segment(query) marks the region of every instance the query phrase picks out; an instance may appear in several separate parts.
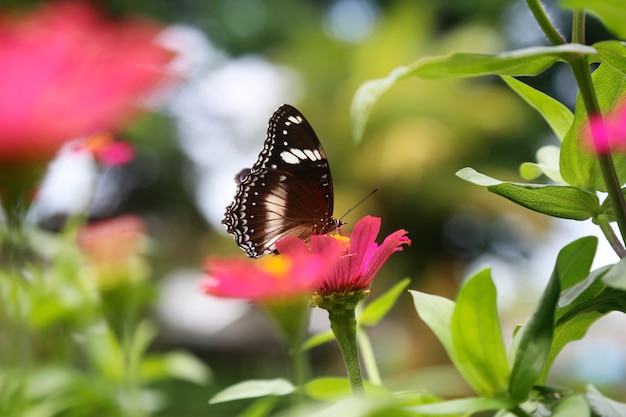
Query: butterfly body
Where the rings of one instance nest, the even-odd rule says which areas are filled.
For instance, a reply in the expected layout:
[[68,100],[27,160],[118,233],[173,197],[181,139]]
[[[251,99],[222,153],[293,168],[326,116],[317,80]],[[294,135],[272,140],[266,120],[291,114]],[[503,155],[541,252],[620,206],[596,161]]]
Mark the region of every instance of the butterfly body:
[[276,242],[287,236],[295,236],[305,240],[313,234],[324,234],[344,224],[332,217],[334,197],[332,180],[328,162],[323,148],[312,127],[301,113],[291,105],[283,105],[274,113],[269,122],[266,140],[263,149],[252,168],[241,171],[236,178],[239,185],[233,202],[228,206],[222,223],[226,225],[228,232],[233,235],[238,245],[251,257],[256,258],[276,251]]

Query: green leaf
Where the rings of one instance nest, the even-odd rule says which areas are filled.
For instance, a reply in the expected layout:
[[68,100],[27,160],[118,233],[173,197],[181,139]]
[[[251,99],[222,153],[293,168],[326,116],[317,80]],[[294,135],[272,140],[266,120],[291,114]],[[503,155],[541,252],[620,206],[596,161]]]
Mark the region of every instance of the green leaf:
[[559,160],[560,148],[553,145],[547,145],[538,149],[536,156],[537,163],[526,162],[520,165],[520,175],[526,180],[532,180],[538,178],[542,173],[555,182],[561,184],[565,184],[565,182],[561,176],[560,171]]
[[209,404],[213,404],[236,400],[261,397],[270,395],[279,396],[289,395],[295,391],[295,387],[287,380],[278,378],[279,379],[257,380],[249,380],[238,383],[227,388],[219,392],[209,400]]
[[617,264],[613,265],[609,271],[605,274],[602,280],[607,286],[618,289],[626,290],[626,258],[622,258]]
[[574,119],[574,115],[565,105],[548,95],[512,77],[501,76],[505,83],[541,115],[551,128],[557,137],[562,141],[572,124]]
[[301,350],[308,350],[320,345],[327,343],[331,341],[335,340],[334,333],[330,329],[324,332],[318,333],[308,338],[302,345]]
[[427,57],[419,60],[409,66],[396,67],[386,78],[370,80],[361,85],[355,94],[352,102],[351,109],[354,136],[357,141],[361,139],[369,112],[379,97],[401,80],[410,76],[432,79],[468,77],[474,77],[492,74],[513,76],[530,75],[537,75],[559,61],[563,61],[573,56],[586,55],[595,55],[596,51],[592,47],[576,44],[567,44],[555,46],[533,47],[494,54],[456,53],[439,57]]
[[[336,401],[343,398],[353,397],[353,394],[350,385],[349,380],[345,378],[339,378],[327,377],[325,378],[319,378],[309,381],[304,388],[306,394],[313,399],[323,401]],[[364,381],[364,387],[368,398],[379,397],[389,398],[391,394],[387,389],[381,386],[369,383],[368,381]]]
[[154,354],[147,357],[142,361],[140,368],[140,377],[143,382],[150,382],[172,378],[176,378],[201,385],[207,383],[211,377],[211,371],[204,363],[191,354],[184,351],[171,351],[165,354]]
[[457,360],[452,338],[451,326],[452,318],[455,306],[454,302],[446,298],[413,290],[408,290],[412,296],[414,301],[414,305],[420,317],[429,327],[435,334],[444,347],[452,362],[457,366]]
[[457,366],[459,371],[476,392],[486,397],[495,397],[506,393],[508,386],[510,372],[498,318],[496,300],[496,289],[491,278],[490,270],[486,269],[476,274],[464,283],[460,290],[451,320],[452,339],[457,359]]
[[517,335],[519,338],[510,380],[509,391],[511,397],[519,402],[526,400],[532,388],[536,383],[548,361],[553,337],[555,322],[555,310],[560,293],[562,268],[569,269],[571,264],[570,251],[565,251],[569,246],[576,245],[576,241],[561,251],[557,260],[556,266],[536,310]]
[[615,70],[623,74],[626,73],[626,46],[621,42],[613,40],[611,41],[605,41],[594,44],[593,46],[598,52],[601,62],[611,66]]
[[455,174],[460,178],[478,185],[486,186],[489,191],[502,196],[522,206],[554,217],[577,220],[585,220],[590,218],[601,211],[599,200],[595,194],[575,187],[556,185],[540,185],[503,182],[479,173],[471,168],[463,168]]
[[[584,137],[583,128],[588,120],[584,105],[579,93],[577,99],[573,125],[563,140],[560,157],[560,171],[563,178],[570,185],[593,192],[606,190],[597,157],[590,151],[590,147],[585,143],[589,139]],[[597,95],[600,109],[605,114],[611,110],[626,93],[626,75],[603,63],[593,72],[592,77],[595,90],[602,93]],[[626,155],[614,153],[613,160],[620,183],[626,182]]]
[[572,8],[582,8],[587,9],[594,13],[602,20],[609,30],[622,39],[626,39],[626,28],[624,25],[624,21],[626,21],[626,12],[623,0],[565,0],[560,3],[564,6]]
[[578,394],[578,395],[569,396],[562,399],[558,402],[554,410],[551,415],[551,417],[590,417],[590,410],[588,405],[585,399],[582,395]]
[[496,397],[492,398],[469,398],[459,399],[415,406],[410,408],[410,410],[420,414],[431,415],[460,414],[467,415],[483,411],[506,409],[512,408],[515,404],[510,398],[504,397]]
[[603,395],[592,385],[588,385],[586,397],[589,404],[594,413],[601,417],[622,417],[626,415],[626,404],[615,401]]
[[362,313],[358,318],[358,324],[364,326],[376,326],[380,321],[392,308],[399,297],[403,293],[410,283],[410,279],[407,278],[397,283],[391,288],[379,297],[378,297],[368,304],[367,304]]
[[560,251],[556,261],[555,272],[558,270],[558,278],[560,281],[560,285],[563,290],[567,289],[580,282],[588,276],[596,252],[598,241],[597,237],[593,236],[588,236],[579,239],[567,245]]

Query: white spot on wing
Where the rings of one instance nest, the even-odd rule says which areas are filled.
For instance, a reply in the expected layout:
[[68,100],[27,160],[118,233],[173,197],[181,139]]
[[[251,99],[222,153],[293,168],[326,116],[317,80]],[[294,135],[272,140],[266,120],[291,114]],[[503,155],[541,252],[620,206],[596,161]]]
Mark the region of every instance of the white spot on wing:
[[318,151],[317,150],[313,151],[307,149],[303,151],[306,155],[311,161],[316,161],[320,159],[321,159]]
[[291,153],[301,160],[303,160],[308,158],[304,151],[301,150],[296,148],[293,148],[289,150]]
[[280,155],[281,159],[286,163],[294,165],[300,163],[300,159],[295,155],[291,152],[283,151]]
[[289,116],[288,119],[291,122],[295,124],[300,124],[302,122],[302,118],[299,116]]

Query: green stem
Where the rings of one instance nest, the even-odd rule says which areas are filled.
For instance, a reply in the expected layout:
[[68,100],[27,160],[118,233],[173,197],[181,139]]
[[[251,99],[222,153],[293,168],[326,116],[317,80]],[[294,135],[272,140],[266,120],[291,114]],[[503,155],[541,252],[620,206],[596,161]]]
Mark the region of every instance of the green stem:
[[375,357],[370,339],[364,329],[360,328],[357,331],[357,339],[361,354],[369,381],[376,385],[382,386],[382,381]]
[[[598,159],[600,168],[609,197],[623,242],[626,242],[626,203],[615,168],[611,153],[598,155]],[[576,56],[569,60],[570,65],[581,95],[588,117],[597,116],[601,116],[601,112],[595,91],[588,62],[585,56]],[[584,10],[576,10],[574,13],[573,38],[584,43]],[[624,249],[621,244],[619,253]]]
[[551,43],[555,45],[567,43],[564,39],[550,20],[545,10],[539,0],[527,0],[528,6],[536,20],[539,25]]
[[611,227],[606,215],[601,215],[594,218],[594,222],[599,226],[605,237],[613,249],[620,258],[626,257],[626,250],[617,237],[614,232],[613,228]]
[[356,338],[356,318],[354,309],[346,308],[342,308],[338,305],[339,308],[333,308],[329,310],[329,319],[331,324],[331,328],[335,336],[342,354],[348,377],[352,391],[355,396],[363,396],[365,395],[360,366]]

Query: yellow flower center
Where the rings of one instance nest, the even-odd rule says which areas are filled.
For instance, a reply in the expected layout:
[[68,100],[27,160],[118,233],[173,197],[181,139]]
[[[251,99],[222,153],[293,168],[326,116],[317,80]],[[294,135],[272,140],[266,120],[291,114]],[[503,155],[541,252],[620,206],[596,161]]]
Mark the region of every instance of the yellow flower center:
[[268,256],[264,257],[259,260],[260,264],[260,268],[264,271],[272,275],[278,276],[282,276],[286,275],[291,266],[289,260],[279,255],[272,256]]
[[350,237],[336,234],[332,235],[330,235],[334,238],[339,242],[343,250],[346,252],[348,251],[350,242]]

